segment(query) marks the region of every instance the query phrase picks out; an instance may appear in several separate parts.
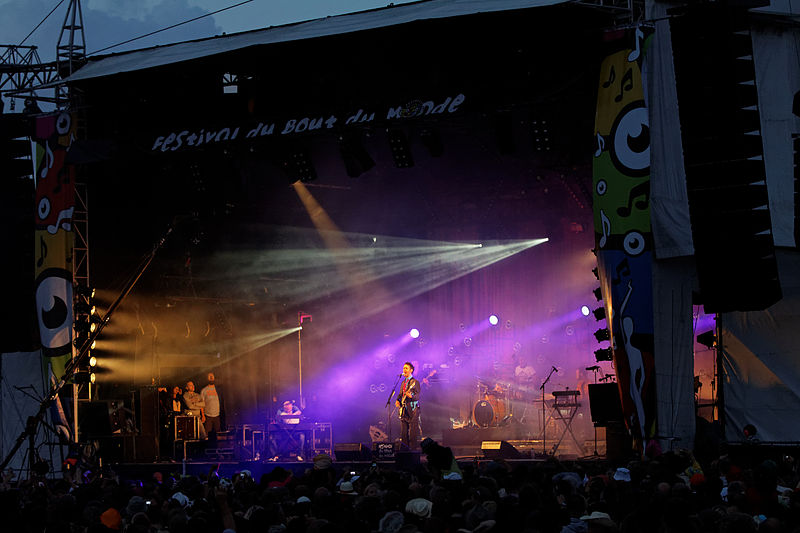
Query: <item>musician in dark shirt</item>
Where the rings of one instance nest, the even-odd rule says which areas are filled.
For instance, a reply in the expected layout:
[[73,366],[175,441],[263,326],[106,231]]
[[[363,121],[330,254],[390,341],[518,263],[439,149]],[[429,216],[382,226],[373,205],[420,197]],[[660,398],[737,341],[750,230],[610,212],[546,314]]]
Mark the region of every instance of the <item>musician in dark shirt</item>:
[[402,381],[400,392],[396,404],[399,410],[399,415],[401,423],[401,439],[404,444],[410,448],[416,448],[418,444],[420,432],[420,407],[419,403],[420,391],[420,382],[413,377],[414,365],[410,362],[405,362],[403,366]]
[[286,400],[283,404],[282,409],[278,410],[276,418],[277,430],[270,432],[270,453],[273,461],[277,461],[281,455],[288,455],[299,461],[303,460],[305,445],[305,435],[304,431],[296,428],[301,422],[302,411],[290,400]]

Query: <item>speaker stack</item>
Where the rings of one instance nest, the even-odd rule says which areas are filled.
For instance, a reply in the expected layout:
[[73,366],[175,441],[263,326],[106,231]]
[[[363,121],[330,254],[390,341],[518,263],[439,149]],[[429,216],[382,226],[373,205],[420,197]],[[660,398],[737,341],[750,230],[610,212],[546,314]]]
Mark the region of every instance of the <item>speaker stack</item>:
[[707,312],[762,310],[781,299],[768,200],[755,75],[747,8],[717,2],[688,6],[670,21],[688,198],[701,301]]

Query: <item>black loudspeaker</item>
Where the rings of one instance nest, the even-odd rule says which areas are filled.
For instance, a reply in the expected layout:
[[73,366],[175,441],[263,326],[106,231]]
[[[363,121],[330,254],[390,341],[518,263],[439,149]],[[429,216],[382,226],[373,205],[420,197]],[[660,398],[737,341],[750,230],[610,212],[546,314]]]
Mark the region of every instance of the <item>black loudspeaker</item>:
[[82,440],[86,438],[110,437],[112,433],[110,404],[106,401],[78,402],[78,418],[79,434]]
[[362,443],[337,443],[334,447],[334,456],[337,461],[367,461],[371,459],[371,454],[369,449]]
[[141,435],[156,436],[159,432],[159,401],[157,387],[143,387],[135,392],[134,406],[136,414],[137,429]]
[[623,421],[623,415],[620,396],[617,383],[603,383],[599,384],[588,384],[591,418],[596,426],[608,426],[610,423]]
[[395,460],[396,467],[406,470],[413,469],[421,464],[421,452],[415,451],[400,451],[396,453]]
[[757,92],[748,14],[745,6],[731,6],[726,1],[689,6],[682,15],[670,19],[676,82],[690,216],[701,300],[706,312],[763,310],[782,297],[772,233],[764,165]]
[[633,447],[633,440],[623,422],[609,422],[606,428],[606,456],[607,460],[613,463],[620,463],[631,459],[634,454]]
[[482,441],[481,448],[484,456],[488,459],[518,459],[522,458],[522,454],[511,444],[504,440],[498,441]]

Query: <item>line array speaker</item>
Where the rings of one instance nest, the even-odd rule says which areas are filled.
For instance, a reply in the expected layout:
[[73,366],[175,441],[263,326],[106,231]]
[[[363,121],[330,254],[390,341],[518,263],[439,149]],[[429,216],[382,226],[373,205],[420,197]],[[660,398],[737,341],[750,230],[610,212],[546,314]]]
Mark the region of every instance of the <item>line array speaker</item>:
[[690,6],[670,21],[688,198],[701,301],[707,312],[762,310],[781,298],[768,201],[751,37],[747,10],[720,2]]

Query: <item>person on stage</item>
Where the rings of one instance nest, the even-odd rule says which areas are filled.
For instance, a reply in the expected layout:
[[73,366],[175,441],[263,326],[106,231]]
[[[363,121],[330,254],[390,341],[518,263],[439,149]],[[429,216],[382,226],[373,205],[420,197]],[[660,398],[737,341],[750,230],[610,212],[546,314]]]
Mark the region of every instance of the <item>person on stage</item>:
[[201,440],[206,440],[207,436],[204,425],[205,419],[204,409],[205,407],[205,403],[202,396],[195,391],[195,386],[193,381],[187,381],[185,385],[186,392],[182,395],[188,411],[197,419],[198,435]]
[[207,376],[208,383],[201,391],[201,395],[205,406],[204,415],[205,417],[204,428],[209,438],[215,441],[218,433],[221,431],[221,424],[220,420],[221,410],[221,404],[219,395],[215,385],[215,375],[210,371]]
[[410,448],[416,448],[418,444],[420,432],[420,407],[419,403],[420,391],[420,382],[413,377],[414,365],[410,362],[405,362],[403,366],[403,371],[402,375],[403,379],[400,392],[396,404],[399,410],[399,415],[401,423],[401,439],[404,444]]
[[[277,435],[273,433],[270,434],[270,453],[273,461],[277,461],[280,457],[282,451],[291,456],[299,461],[303,460],[305,445],[305,433],[301,430],[297,430],[294,426],[300,425],[302,412],[294,402],[290,400],[286,400],[277,412],[276,421],[283,428]],[[285,437],[285,445],[282,450],[278,443],[278,439]]]

